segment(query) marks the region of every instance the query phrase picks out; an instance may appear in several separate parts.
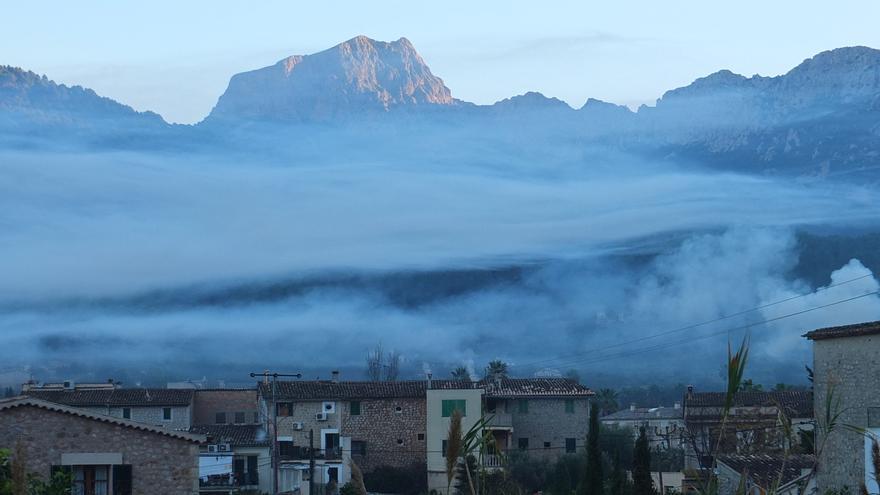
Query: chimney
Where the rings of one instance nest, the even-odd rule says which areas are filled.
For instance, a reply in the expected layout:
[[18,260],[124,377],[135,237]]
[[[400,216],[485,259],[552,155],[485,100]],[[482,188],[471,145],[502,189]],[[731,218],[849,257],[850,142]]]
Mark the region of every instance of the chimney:
[[331,373],[331,379],[332,383],[339,383],[340,373],[338,370],[333,370]]
[[635,412],[636,410],[636,404],[632,403],[630,406],[630,410],[631,412]]
[[432,374],[433,373],[429,372],[427,374],[426,372],[427,382],[427,389],[432,389]]
[[688,399],[692,399],[694,396],[694,386],[692,385],[688,385],[687,388],[686,398]]
[[264,385],[268,385],[269,383],[269,372],[268,370],[264,370],[263,377],[263,381]]

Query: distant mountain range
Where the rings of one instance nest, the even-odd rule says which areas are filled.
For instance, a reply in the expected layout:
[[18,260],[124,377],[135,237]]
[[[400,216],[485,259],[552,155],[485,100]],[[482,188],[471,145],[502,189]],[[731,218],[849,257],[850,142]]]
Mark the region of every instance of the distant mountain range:
[[12,67],[0,67],[0,145],[15,147],[41,146],[35,139],[94,147],[185,147],[194,143],[231,143],[223,135],[233,129],[297,126],[356,126],[365,120],[405,132],[417,123],[422,134],[426,125],[439,124],[468,129],[469,138],[483,134],[520,141],[523,136],[533,137],[536,147],[549,138],[633,153],[653,159],[691,162],[720,169],[793,176],[879,178],[880,161],[880,51],[865,47],[846,47],[820,53],[778,77],[746,77],[722,70],[664,94],[653,107],[643,106],[636,111],[590,98],[579,110],[536,92],[515,96],[490,105],[477,105],[456,99],[405,38],[387,43],[360,36],[313,55],[287,57],[272,66],[234,75],[209,116],[197,126],[172,126],[150,111],[142,113],[83,88],[58,85],[43,76]]

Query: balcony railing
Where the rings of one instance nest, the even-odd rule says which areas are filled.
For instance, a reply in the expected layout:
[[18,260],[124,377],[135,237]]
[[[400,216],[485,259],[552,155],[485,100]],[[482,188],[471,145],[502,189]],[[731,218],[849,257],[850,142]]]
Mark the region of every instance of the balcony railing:
[[259,478],[257,472],[247,472],[236,475],[231,473],[225,474],[210,475],[204,478],[200,478],[199,487],[233,487],[252,486],[259,485]]
[[282,451],[279,456],[281,460],[307,460],[311,458],[313,452],[315,459],[334,460],[340,460],[342,457],[342,451],[341,447],[338,447],[326,449],[310,449],[307,447],[300,447],[296,446],[286,451]]
[[502,468],[502,461],[501,457],[497,455],[488,454],[483,457],[483,463],[484,467],[491,468]]

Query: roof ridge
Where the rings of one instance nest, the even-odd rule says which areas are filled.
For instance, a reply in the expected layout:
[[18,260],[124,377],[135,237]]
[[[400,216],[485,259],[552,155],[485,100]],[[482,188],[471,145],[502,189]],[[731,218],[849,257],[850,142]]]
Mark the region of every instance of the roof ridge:
[[140,430],[172,437],[197,443],[202,443],[206,442],[205,436],[176,430],[170,430],[146,424],[92,412],[87,410],[26,396],[20,396],[0,401],[0,411],[26,406],[35,407],[51,411],[77,416]]

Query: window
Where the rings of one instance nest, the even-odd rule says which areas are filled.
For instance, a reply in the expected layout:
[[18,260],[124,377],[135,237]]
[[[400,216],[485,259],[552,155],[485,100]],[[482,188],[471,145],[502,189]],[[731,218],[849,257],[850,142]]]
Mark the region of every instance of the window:
[[527,399],[520,399],[517,401],[518,405],[518,413],[523,414],[527,414],[529,411],[529,404]]
[[350,404],[350,415],[354,416],[358,416],[361,415],[361,405],[360,401],[352,401]]
[[573,414],[575,411],[575,405],[574,400],[570,399],[566,399],[568,400],[565,400],[565,412],[569,414]]
[[163,416],[163,420],[168,421],[172,420],[172,408],[168,407],[164,407],[162,412]]
[[359,456],[366,456],[366,441],[352,440],[351,445],[352,455]]
[[247,465],[246,478],[245,483],[248,485],[259,485],[258,466],[258,456],[254,455],[248,455],[247,458]]
[[72,466],[73,482],[73,493],[84,494],[107,494],[109,490],[109,466],[103,465],[87,465],[83,466]]
[[467,416],[466,407],[466,400],[442,400],[442,417],[451,417],[453,411],[457,409],[461,412],[462,416]]
[[246,420],[245,419],[245,412],[235,412],[234,416],[234,420],[235,424],[244,424]]
[[527,450],[529,446],[529,442],[527,437],[522,437],[518,438],[518,448],[521,450]]
[[566,453],[575,453],[576,451],[576,439],[574,438],[566,438],[565,441],[565,449]]
[[226,424],[226,413],[224,412],[217,412],[215,415],[215,424]]
[[253,422],[254,424],[258,424],[260,423],[260,419],[259,412],[253,412]]
[[294,454],[294,447],[292,441],[279,441],[278,443],[279,455],[282,457],[292,457]]
[[113,495],[132,495],[132,465],[113,465],[112,468],[113,490]]
[[292,416],[293,404],[292,402],[280,402],[276,404],[277,408],[277,416],[282,417],[287,417]]
[[131,419],[131,408],[130,408],[127,407],[122,409],[122,415],[123,419]]
[[425,434],[423,433],[419,433],[418,436],[418,440],[420,441],[424,441],[425,437]]
[[442,457],[446,457],[447,448],[448,444],[448,440],[443,440],[442,442],[442,446],[441,450],[442,454]]
[[404,444],[404,443],[403,439],[397,439],[396,443],[397,443],[398,446],[403,446]]
[[543,445],[545,449],[549,449],[551,446],[551,442],[545,441],[543,444]]
[[404,409],[400,406],[396,406],[395,409],[395,413],[398,414],[402,414],[403,410]]

